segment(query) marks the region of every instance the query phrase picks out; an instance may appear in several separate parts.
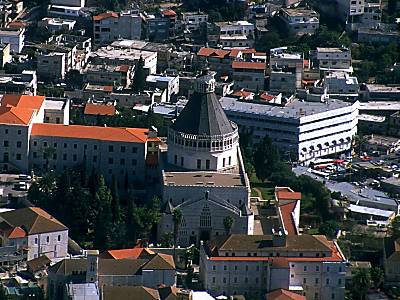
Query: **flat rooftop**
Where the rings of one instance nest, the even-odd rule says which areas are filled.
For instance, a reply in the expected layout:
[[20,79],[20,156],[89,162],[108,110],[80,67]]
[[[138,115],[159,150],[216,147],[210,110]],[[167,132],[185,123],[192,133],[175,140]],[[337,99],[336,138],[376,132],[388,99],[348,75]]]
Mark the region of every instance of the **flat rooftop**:
[[61,101],[53,100],[49,100],[45,99],[44,104],[44,108],[46,109],[59,110],[63,110],[65,105],[65,101],[69,101],[67,100],[59,100]]
[[382,123],[384,122],[386,118],[385,116],[381,116],[366,114],[360,114],[359,117],[359,121],[366,121],[371,122]]
[[366,87],[368,91],[373,92],[387,92],[396,93],[400,93],[400,86],[391,86],[375,84],[366,84]]
[[245,182],[243,177],[239,174],[223,173],[212,172],[206,171],[190,172],[184,171],[186,172],[165,172],[163,176],[164,185],[183,186],[205,186],[210,187],[214,186],[241,187],[245,187]]
[[231,97],[222,97],[220,100],[222,106],[225,111],[232,111],[260,115],[265,115],[285,118],[300,119],[300,117],[308,116],[348,107],[352,106],[352,103],[345,102],[340,100],[330,100],[329,103],[313,102],[303,102],[297,99],[294,100],[290,103],[283,107],[274,105],[243,102]]
[[282,11],[283,11],[288,15],[292,17],[318,17],[318,12],[317,14],[314,10],[298,8],[292,9],[283,8]]
[[359,107],[360,110],[386,110],[399,111],[400,109],[400,102],[394,101],[370,101],[368,102],[360,102]]
[[144,59],[148,58],[155,55],[155,53],[153,52],[141,50],[130,48],[121,49],[109,46],[105,47],[103,47],[94,52],[92,52],[90,56],[93,58],[98,57],[102,57],[112,59],[133,60],[137,60],[141,57]]
[[349,49],[345,48],[331,47],[317,47],[317,52],[322,53],[336,53],[349,52]]

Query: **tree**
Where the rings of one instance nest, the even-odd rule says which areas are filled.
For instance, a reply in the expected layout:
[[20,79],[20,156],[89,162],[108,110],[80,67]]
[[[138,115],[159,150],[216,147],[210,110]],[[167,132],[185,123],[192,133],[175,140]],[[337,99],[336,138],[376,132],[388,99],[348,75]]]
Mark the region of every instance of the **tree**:
[[229,235],[233,224],[234,223],[234,219],[230,216],[226,216],[223,220],[224,227],[225,229],[226,235]]
[[370,272],[371,279],[374,285],[374,288],[379,288],[382,284],[384,281],[384,273],[382,269],[378,267],[373,267]]
[[254,162],[256,174],[259,179],[264,182],[276,169],[277,164],[280,160],[278,148],[272,144],[272,140],[267,136],[258,144],[254,153]]
[[176,247],[177,246],[177,242],[179,230],[182,220],[182,213],[180,209],[175,209],[173,212],[173,222],[174,226],[173,230],[174,240],[174,247]]
[[142,57],[141,55],[136,65],[135,72],[133,80],[133,90],[136,92],[140,92],[144,90],[146,81],[146,76],[144,68],[144,61]]
[[319,229],[319,233],[327,236],[330,238],[334,238],[336,235],[337,231],[339,228],[339,224],[334,220],[330,220],[325,222],[324,222],[320,225]]
[[115,222],[119,222],[121,217],[120,205],[119,201],[118,184],[115,176],[113,174],[112,179],[112,184],[111,189],[112,201],[111,205],[112,207],[113,221]]
[[6,292],[5,288],[1,283],[0,285],[0,300],[7,300],[11,298],[6,294]]
[[366,296],[367,292],[371,286],[371,276],[369,270],[364,268],[359,268],[361,269],[357,269],[353,277],[352,282],[352,293],[355,298],[361,300],[365,299],[365,294]]
[[400,216],[397,216],[391,221],[390,226],[390,232],[393,238],[400,238]]

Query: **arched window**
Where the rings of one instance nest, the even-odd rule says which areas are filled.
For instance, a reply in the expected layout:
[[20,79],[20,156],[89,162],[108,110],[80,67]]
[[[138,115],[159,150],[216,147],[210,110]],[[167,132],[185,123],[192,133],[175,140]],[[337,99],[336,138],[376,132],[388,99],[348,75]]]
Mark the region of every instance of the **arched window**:
[[206,204],[203,208],[203,209],[200,216],[200,227],[210,228],[211,226],[211,216],[210,209]]

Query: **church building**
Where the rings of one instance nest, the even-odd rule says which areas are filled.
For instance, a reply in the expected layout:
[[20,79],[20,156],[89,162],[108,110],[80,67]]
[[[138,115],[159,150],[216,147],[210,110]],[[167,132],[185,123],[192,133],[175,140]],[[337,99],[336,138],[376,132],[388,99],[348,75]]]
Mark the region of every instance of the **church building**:
[[215,88],[215,80],[213,74],[205,71],[196,80],[194,93],[183,110],[169,129],[167,142],[168,146],[166,161],[163,167],[163,201],[165,207],[163,217],[159,226],[159,237],[174,230],[173,215],[174,210],[179,209],[182,214],[182,220],[179,227],[178,244],[182,246],[187,246],[191,244],[199,244],[200,240],[208,240],[217,236],[226,235],[230,233],[253,234],[254,215],[249,208],[250,185],[244,166],[239,146],[239,139],[238,128],[236,124],[228,120],[214,92]]

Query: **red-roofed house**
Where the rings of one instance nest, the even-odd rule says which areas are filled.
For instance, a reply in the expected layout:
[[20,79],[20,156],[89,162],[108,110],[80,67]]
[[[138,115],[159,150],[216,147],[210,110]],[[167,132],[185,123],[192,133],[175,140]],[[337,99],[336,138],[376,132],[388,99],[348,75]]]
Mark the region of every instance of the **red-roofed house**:
[[265,296],[265,300],[307,300],[307,298],[306,297],[290,291],[283,289],[278,289],[276,290],[266,294]]
[[243,88],[251,91],[255,91],[264,90],[265,86],[266,64],[262,62],[251,62],[233,61],[232,63],[234,86],[235,89],[239,89]]
[[92,103],[88,102],[85,106],[84,112],[85,120],[89,123],[95,125],[97,122],[99,116],[108,117],[106,116],[111,117],[117,114],[118,113],[116,110],[114,103]]
[[236,49],[230,50],[226,50],[210,48],[203,47],[198,51],[197,56],[199,61],[204,64],[207,63],[211,70],[217,72],[217,76],[226,75],[232,75],[232,65],[233,61],[237,60],[242,58],[242,54],[241,50]]
[[139,40],[141,36],[141,24],[142,20],[140,15],[138,11],[134,10],[129,10],[125,11],[121,11],[120,13],[112,12],[107,12],[97,15],[93,17],[94,43],[97,45],[111,43],[116,40],[122,38],[122,39]]

